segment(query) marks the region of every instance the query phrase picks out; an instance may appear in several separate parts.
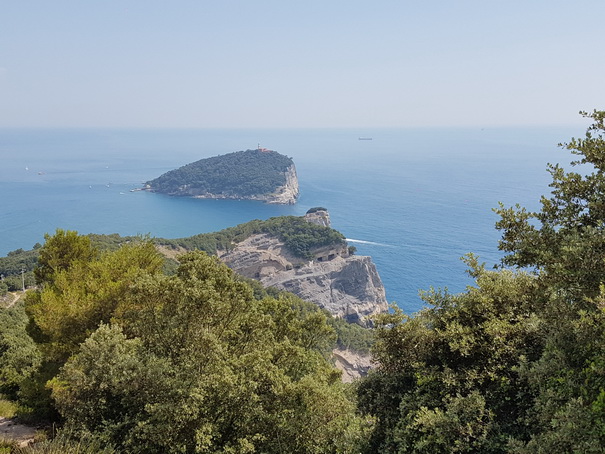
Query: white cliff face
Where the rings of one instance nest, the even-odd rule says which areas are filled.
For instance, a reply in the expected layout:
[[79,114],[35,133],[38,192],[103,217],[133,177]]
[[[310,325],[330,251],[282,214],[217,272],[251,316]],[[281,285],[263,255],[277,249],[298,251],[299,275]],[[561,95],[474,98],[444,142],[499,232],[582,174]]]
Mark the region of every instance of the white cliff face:
[[329,214],[327,210],[318,210],[310,213],[308,212],[304,216],[307,222],[313,223],[322,226],[327,227],[331,227],[331,223]]
[[364,319],[368,316],[387,311],[388,307],[384,288],[371,258],[366,256],[351,256],[346,258],[338,257],[326,262],[312,262],[296,269],[288,270],[262,278],[261,282],[266,286],[271,286],[291,292],[305,300],[313,302],[329,311],[336,317],[343,318],[349,322],[365,324]]
[[387,311],[388,307],[382,282],[370,257],[364,256],[349,256],[346,252],[346,245],[342,250],[322,252],[323,261],[306,261],[292,256],[278,239],[265,235],[254,235],[239,244],[231,251],[219,253],[219,258],[240,275],[259,280],[264,286],[271,286],[288,291],[329,311],[335,316],[351,322],[366,324],[365,320],[368,316]]
[[277,188],[273,194],[267,196],[264,200],[266,203],[275,204],[295,204],[299,195],[299,185],[295,166],[293,164],[286,170],[285,175],[286,181],[284,185]]

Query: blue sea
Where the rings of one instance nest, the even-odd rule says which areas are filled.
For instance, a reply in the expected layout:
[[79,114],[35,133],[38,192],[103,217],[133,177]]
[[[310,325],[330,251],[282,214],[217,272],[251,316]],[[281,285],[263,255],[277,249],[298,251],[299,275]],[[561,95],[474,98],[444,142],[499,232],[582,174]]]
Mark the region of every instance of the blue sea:
[[[556,144],[584,134],[579,128],[482,128],[454,129],[426,128],[422,129],[279,129],[241,130],[219,129],[200,130],[92,129],[0,129],[0,256],[19,248],[28,249],[58,228],[87,233],[149,234],[157,237],[174,238],[215,231],[251,220],[284,215],[302,215],[312,206],[329,208],[333,227],[345,234],[360,255],[371,255],[387,291],[387,299],[411,314],[423,306],[418,290],[436,287],[459,293],[472,284],[459,257],[474,251],[490,268],[502,258],[497,248],[500,233],[493,227],[498,218],[491,210],[501,201],[507,205],[519,203],[531,209],[538,209],[540,195],[548,193],[549,174],[545,171],[547,162],[569,163],[569,155]],[[258,202],[177,198],[145,192],[129,192],[167,171],[198,159],[256,147],[261,145],[292,157],[297,167],[301,193],[299,201],[295,206],[268,205]],[[373,140],[357,140],[369,136]]]

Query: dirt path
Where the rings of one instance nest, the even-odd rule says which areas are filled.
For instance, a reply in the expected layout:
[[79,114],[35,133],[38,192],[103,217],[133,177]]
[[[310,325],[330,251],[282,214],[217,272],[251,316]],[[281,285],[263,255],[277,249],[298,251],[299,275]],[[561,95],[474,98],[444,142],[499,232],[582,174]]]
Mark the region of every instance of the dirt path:
[[21,447],[23,447],[33,443],[35,434],[38,429],[34,427],[24,425],[16,423],[12,420],[0,416],[0,439],[2,439],[16,442]]
[[20,298],[25,293],[21,292],[11,292],[4,296],[5,297],[0,298],[0,305],[2,305],[7,309],[13,306]]
[[7,307],[9,308],[13,306],[20,298],[20,297],[25,294],[22,292],[15,292],[10,294],[13,296],[13,300],[9,303]]

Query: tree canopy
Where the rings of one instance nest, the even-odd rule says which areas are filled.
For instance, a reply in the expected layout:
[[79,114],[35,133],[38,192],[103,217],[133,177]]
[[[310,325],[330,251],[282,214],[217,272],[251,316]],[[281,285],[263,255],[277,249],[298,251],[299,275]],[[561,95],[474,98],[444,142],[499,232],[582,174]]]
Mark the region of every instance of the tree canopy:
[[574,164],[582,172],[567,172],[559,165],[548,165],[552,178],[550,197],[541,197],[541,211],[530,212],[519,206],[507,208],[502,205],[496,210],[500,217],[496,227],[502,231],[500,247],[506,253],[501,270],[487,271],[472,254],[467,260],[476,284],[457,296],[432,290],[423,294],[428,307],[411,318],[398,311],[378,317],[374,354],[379,367],[358,387],[361,412],[377,417],[367,452],[420,453],[448,452],[465,453],[602,453],[605,445],[605,263],[605,174],[604,111],[583,115],[594,120],[583,139],[573,139],[563,146],[579,157]]
[[[256,295],[254,289],[217,259],[197,250],[181,256],[176,274],[169,276],[161,272],[162,258],[149,239],[126,243],[114,250],[99,252],[75,232],[58,231],[41,249],[38,274],[44,277],[39,288],[28,292],[24,307],[29,317],[28,330],[34,341],[26,336],[23,311],[14,329],[0,335],[0,369],[0,375],[8,380],[0,391],[12,394],[37,413],[52,416],[55,410],[64,422],[64,432],[127,453],[244,452],[340,453],[353,452],[362,442],[362,423],[337,371],[327,360],[337,336],[325,312],[286,293]],[[0,325],[10,322],[9,313],[0,312]]]
[[578,300],[583,296],[594,297],[599,293],[599,287],[604,280],[605,240],[605,131],[604,123],[605,111],[595,111],[591,113],[581,112],[582,116],[593,119],[593,123],[588,129],[584,138],[574,138],[568,143],[560,144],[578,158],[571,164],[578,168],[579,172],[567,172],[558,164],[548,164],[548,170],[552,177],[550,197],[542,196],[540,211],[531,212],[520,206],[507,208],[502,205],[495,211],[502,217],[495,226],[503,232],[499,247],[506,253],[503,264],[521,267],[532,267],[554,286],[567,293],[569,297]]

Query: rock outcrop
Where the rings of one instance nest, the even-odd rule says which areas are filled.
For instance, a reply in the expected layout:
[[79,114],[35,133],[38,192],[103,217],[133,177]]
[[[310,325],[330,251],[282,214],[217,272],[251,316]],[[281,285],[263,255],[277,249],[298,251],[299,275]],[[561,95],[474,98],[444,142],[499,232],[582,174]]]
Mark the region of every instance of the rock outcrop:
[[332,350],[332,359],[336,368],[342,372],[342,381],[345,383],[350,383],[358,379],[367,375],[372,366],[371,356],[368,354],[363,354],[349,350],[337,349]]
[[319,208],[313,208],[307,211],[305,218],[308,222],[316,224],[322,226],[327,227],[331,227],[331,223],[329,214],[327,209],[318,207]]
[[270,286],[293,293],[303,299],[310,301],[327,310],[337,317],[343,318],[349,322],[365,325],[368,316],[388,310],[384,287],[373,263],[370,257],[349,255],[346,245],[314,250],[314,260],[306,261],[292,255],[278,239],[265,234],[257,234],[246,239],[229,251],[223,251],[218,254],[220,259],[236,272],[246,277],[259,280],[264,286]]
[[295,165],[293,164],[285,171],[285,177],[286,181],[285,184],[279,187],[271,194],[259,198],[259,200],[272,204],[295,204],[299,195],[299,185]]
[[41,431],[42,427],[35,427],[17,423],[13,419],[0,417],[0,442],[14,443],[19,447],[23,448],[31,444],[35,441],[35,436],[37,432]]

